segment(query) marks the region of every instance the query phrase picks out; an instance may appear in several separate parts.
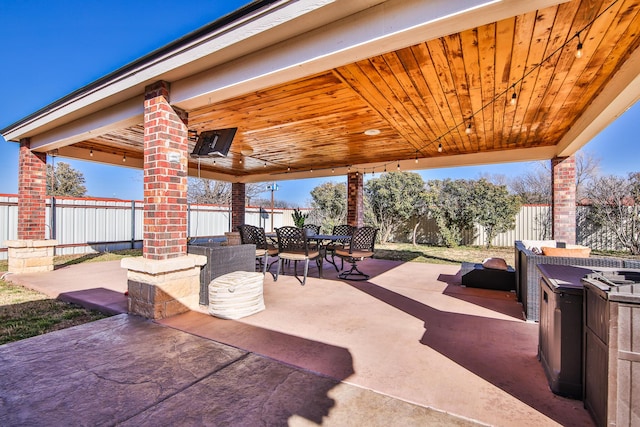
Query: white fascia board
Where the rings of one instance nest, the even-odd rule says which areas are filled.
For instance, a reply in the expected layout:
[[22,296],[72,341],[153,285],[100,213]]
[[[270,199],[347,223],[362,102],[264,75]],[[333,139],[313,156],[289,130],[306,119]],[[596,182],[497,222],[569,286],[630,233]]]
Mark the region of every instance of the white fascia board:
[[143,122],[144,106],[144,100],[142,96],[137,96],[126,101],[102,110],[67,124],[34,136],[30,140],[30,148],[35,151],[43,152],[62,147],[99,136],[112,130],[123,129]]
[[640,99],[640,47],[636,49],[606,86],[561,140],[558,144],[557,157],[567,157],[574,154],[626,111]]
[[509,0],[390,0],[282,42],[193,76],[172,83],[172,103],[186,110],[190,110],[327,70],[357,61],[492,22],[562,3],[568,0],[541,0],[531,1]]

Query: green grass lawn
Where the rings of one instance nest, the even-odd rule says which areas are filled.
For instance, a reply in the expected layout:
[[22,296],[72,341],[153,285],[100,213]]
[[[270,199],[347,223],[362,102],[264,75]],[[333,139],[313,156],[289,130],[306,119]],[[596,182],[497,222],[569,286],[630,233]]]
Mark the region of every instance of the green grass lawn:
[[53,299],[45,295],[5,281],[0,279],[0,345],[11,342],[58,330],[104,318],[109,316],[99,312],[85,309],[77,305],[68,303]]
[[[93,310],[86,310],[80,306],[53,299],[43,294],[0,279],[0,345],[11,342],[101,319],[110,316]],[[54,257],[55,266],[62,266],[86,262],[97,262],[115,260],[128,256],[139,256],[141,251],[128,251],[110,253],[64,256]],[[7,271],[7,261],[0,261],[0,271]]]

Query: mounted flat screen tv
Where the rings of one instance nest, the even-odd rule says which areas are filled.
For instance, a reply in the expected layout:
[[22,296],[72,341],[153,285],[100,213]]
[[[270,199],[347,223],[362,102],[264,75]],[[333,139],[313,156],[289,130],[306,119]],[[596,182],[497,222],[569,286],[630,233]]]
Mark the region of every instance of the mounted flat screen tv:
[[227,129],[223,129],[203,132],[199,134],[195,147],[190,157],[226,157],[230,148],[232,142],[238,128],[229,128]]

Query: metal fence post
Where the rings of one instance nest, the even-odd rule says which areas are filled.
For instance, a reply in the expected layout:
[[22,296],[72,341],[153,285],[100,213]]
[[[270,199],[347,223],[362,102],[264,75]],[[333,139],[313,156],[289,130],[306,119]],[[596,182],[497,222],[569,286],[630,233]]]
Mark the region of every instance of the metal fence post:
[[136,230],[135,225],[136,219],[135,204],[135,200],[131,200],[131,250],[135,249],[135,238]]

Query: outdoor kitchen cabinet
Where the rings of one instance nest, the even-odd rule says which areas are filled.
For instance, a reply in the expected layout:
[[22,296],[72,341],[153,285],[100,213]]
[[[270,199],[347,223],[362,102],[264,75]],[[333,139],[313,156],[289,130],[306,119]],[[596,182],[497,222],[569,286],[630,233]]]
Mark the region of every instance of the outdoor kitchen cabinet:
[[582,280],[584,287],[584,404],[598,426],[640,426],[640,270],[627,270],[588,275]]
[[540,284],[540,308],[538,357],[542,365],[551,390],[556,394],[576,399],[582,399],[583,390],[582,377],[582,358],[583,288],[580,279],[594,270],[572,266],[560,265],[537,265],[541,273]]

